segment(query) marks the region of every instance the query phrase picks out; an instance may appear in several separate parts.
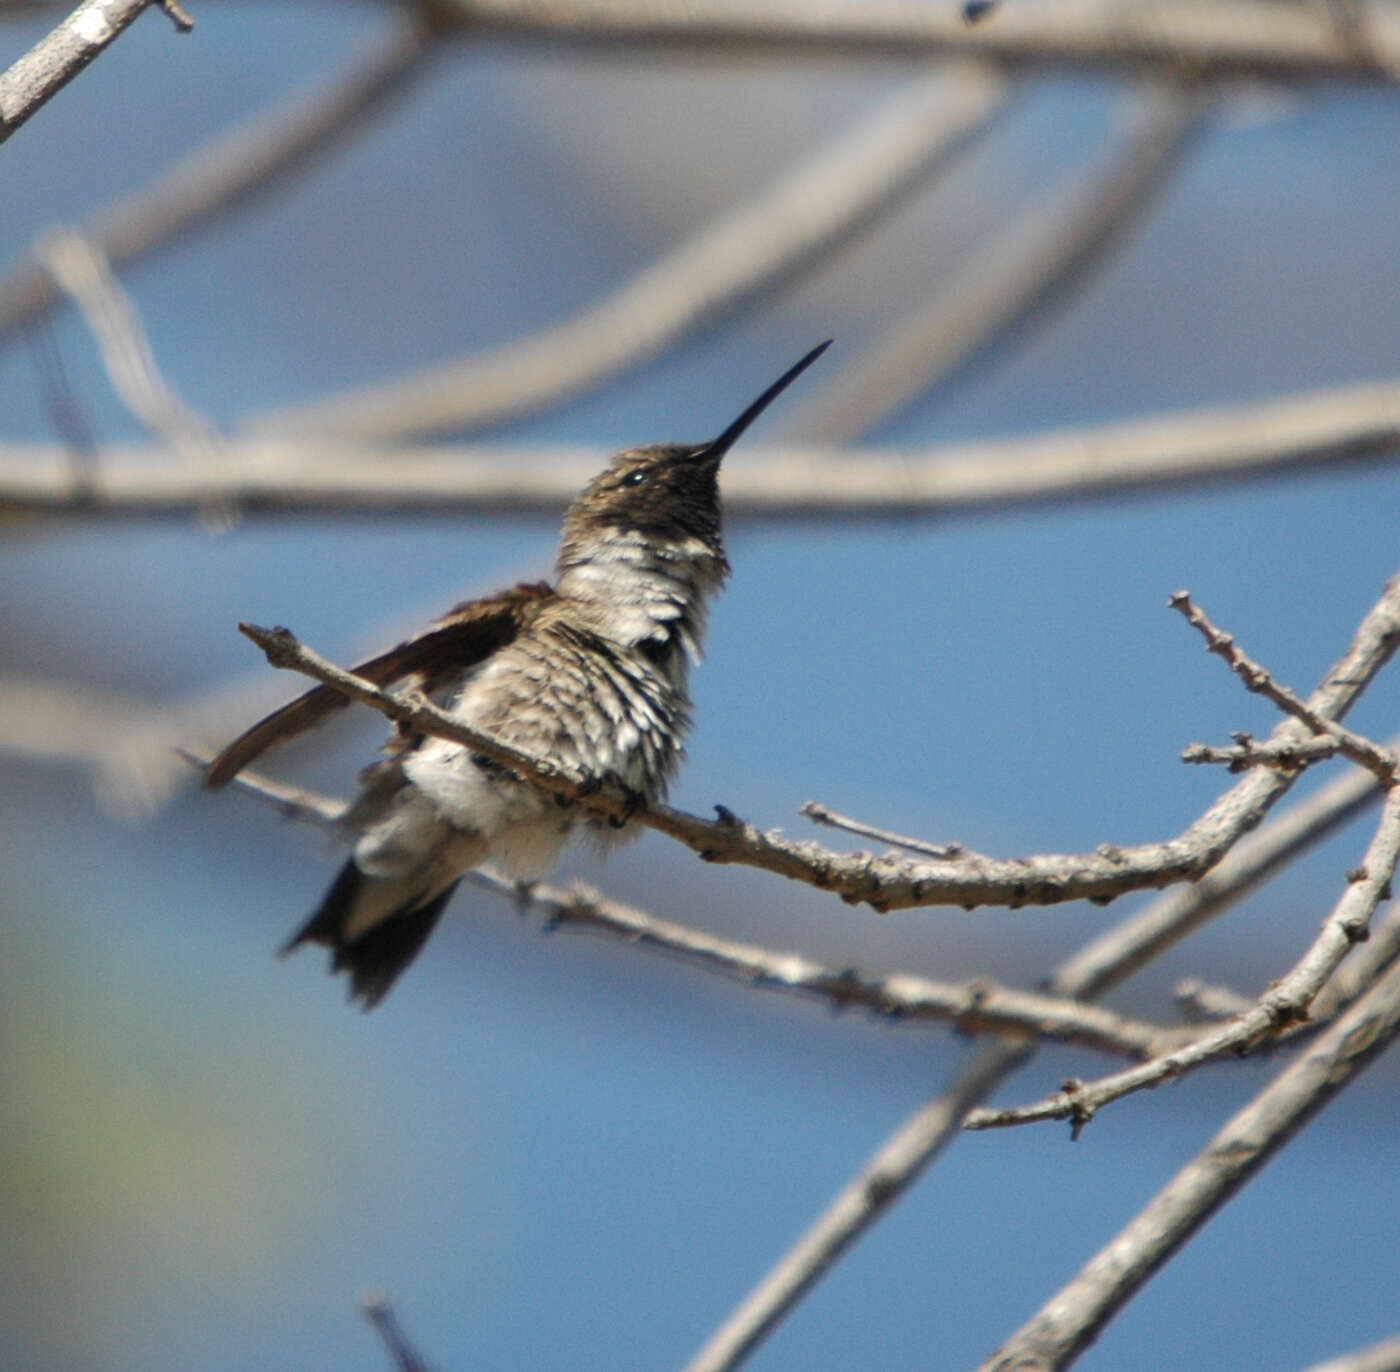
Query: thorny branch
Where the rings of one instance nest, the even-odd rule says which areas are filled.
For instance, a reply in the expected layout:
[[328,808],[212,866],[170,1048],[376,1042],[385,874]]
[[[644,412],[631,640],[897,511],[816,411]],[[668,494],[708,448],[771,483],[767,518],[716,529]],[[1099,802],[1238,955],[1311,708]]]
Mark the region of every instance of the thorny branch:
[[[659,803],[636,811],[635,819],[686,844],[707,860],[753,866],[836,893],[849,903],[867,903],[878,911],[936,905],[1048,905],[1074,899],[1106,901],[1129,890],[1200,878],[1259,820],[1292,782],[1288,774],[1258,770],[1239,781],[1174,840],[1128,847],[1104,845],[1094,853],[1003,859],[976,856],[918,861],[896,855],[842,854],[759,830],[718,806],[719,820],[710,822]],[[340,669],[300,644],[288,630],[241,625],[240,629],[263,649],[272,665],[302,672],[424,733],[452,739],[564,796],[619,821],[632,813],[631,798],[608,786],[597,792],[589,780],[470,729],[420,696],[387,692]],[[1364,619],[1351,646],[1306,704],[1321,717],[1336,717],[1348,708],[1400,644],[1400,579],[1396,577]],[[1275,739],[1293,738],[1302,726],[1290,719],[1275,729]]]
[[[1260,692],[1311,730],[1325,734],[1346,756],[1368,768],[1388,789],[1381,820],[1362,863],[1347,874],[1347,886],[1315,941],[1290,973],[1221,1028],[1141,1066],[1091,1083],[1069,1082],[1056,1094],[1028,1105],[1002,1110],[979,1109],[970,1113],[964,1124],[971,1129],[1002,1127],[1051,1118],[1071,1119],[1075,1136],[1103,1105],[1181,1074],[1227,1053],[1242,1053],[1309,1018],[1309,1007],[1355,944],[1367,940],[1369,921],[1380,901],[1389,899],[1400,846],[1400,788],[1395,783],[1395,762],[1389,751],[1339,726],[1273,680],[1269,673],[1240,650],[1231,636],[1218,629],[1184,591],[1175,593],[1169,601],[1204,637],[1209,650],[1223,657],[1249,690]],[[1376,958],[1389,958],[1392,949],[1372,950]]]
[[1339,738],[1328,736],[1271,744],[1258,743],[1247,731],[1232,734],[1236,741],[1232,746],[1218,747],[1195,743],[1183,747],[1180,755],[1183,761],[1192,764],[1223,764],[1234,774],[1256,766],[1268,766],[1290,771],[1339,755],[1342,746]]
[[[1190,1026],[1159,1026],[1093,1010],[1063,974],[1052,980],[1056,994],[1027,993],[981,979],[955,985],[904,972],[872,977],[827,966],[794,952],[747,944],[652,915],[604,897],[580,883],[568,889],[537,883],[524,887],[483,868],[468,875],[473,883],[543,917],[549,928],[577,928],[605,933],[757,987],[816,996],[839,1008],[862,1007],[883,1018],[950,1021],[963,1032],[1027,1034],[1132,1057],[1149,1056],[1156,1048],[1193,1042],[1199,1032]],[[1193,919],[1177,921],[1188,931],[1218,913],[1288,859],[1343,824],[1378,796],[1374,784],[1365,775],[1353,774],[1340,779],[1243,842],[1211,876],[1211,886],[1188,893],[1198,908]],[[1400,947],[1400,906],[1396,906],[1311,1005],[1310,1024],[1329,1020],[1374,981]],[[342,800],[245,769],[231,783],[288,817],[336,830],[349,807]],[[1179,985],[1176,996],[1199,1016],[1221,1020],[1248,1010],[1253,1003],[1234,992],[1192,980]],[[175,752],[196,770],[204,771],[213,755],[209,750],[181,747]]]

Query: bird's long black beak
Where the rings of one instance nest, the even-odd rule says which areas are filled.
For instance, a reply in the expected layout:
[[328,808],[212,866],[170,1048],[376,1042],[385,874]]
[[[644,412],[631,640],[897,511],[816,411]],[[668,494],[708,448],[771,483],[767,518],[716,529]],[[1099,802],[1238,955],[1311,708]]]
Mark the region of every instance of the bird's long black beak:
[[814,348],[772,384],[755,400],[715,439],[695,452],[695,460],[719,461],[752,423],[785,388],[813,363],[830,345],[832,340],[828,339]]

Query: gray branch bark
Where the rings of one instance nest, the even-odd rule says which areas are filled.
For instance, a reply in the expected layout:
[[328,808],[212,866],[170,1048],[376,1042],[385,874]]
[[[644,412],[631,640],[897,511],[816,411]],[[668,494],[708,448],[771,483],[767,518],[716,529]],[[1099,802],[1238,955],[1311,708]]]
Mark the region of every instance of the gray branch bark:
[[[93,60],[145,10],[152,0],[86,0],[32,49],[0,75],[0,143],[5,141],[23,124]],[[188,27],[176,19],[177,31]]]
[[[724,500],[728,515],[772,518],[946,515],[1248,477],[1364,460],[1392,461],[1400,456],[1400,383],[1385,382],[1007,439],[921,450],[754,447],[724,471]],[[507,446],[355,446],[324,439],[275,440],[232,437],[222,440],[217,461],[174,460],[161,446],[110,445],[92,463],[77,471],[62,445],[0,442],[0,504],[37,511],[119,516],[187,515],[220,501],[250,514],[318,511],[343,514],[409,512],[558,513],[607,460],[602,449],[518,449]]]

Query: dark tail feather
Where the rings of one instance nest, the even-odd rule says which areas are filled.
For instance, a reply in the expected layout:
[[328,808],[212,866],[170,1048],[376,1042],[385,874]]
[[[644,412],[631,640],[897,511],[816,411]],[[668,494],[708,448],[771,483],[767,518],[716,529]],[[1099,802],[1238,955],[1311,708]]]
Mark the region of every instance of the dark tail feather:
[[347,971],[351,979],[351,1000],[360,999],[365,1012],[375,1007],[425,944],[456,888],[457,881],[418,904],[408,904],[381,919],[355,940],[344,935],[360,890],[368,880],[351,859],[345,864],[317,911],[278,951],[284,957],[305,943],[317,943],[332,949],[331,973]]

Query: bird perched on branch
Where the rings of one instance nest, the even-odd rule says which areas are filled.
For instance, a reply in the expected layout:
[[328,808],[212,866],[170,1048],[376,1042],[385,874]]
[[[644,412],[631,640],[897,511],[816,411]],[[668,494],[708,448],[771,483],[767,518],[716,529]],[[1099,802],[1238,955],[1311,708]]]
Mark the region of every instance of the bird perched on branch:
[[[722,458],[748,426],[829,345],[824,342],[791,367],[716,438],[701,444],[665,443],[622,451],[573,501],[564,516],[554,583],[527,584],[459,605],[424,632],[354,669],[380,687],[409,679],[462,722],[538,757],[562,764],[593,782],[616,782],[641,805],[661,799],[677,765],[689,720],[688,667],[698,659],[709,599],[726,575],[717,477]],[[361,773],[361,789],[343,822],[358,836],[353,852],[318,908],[281,951],[316,942],[332,950],[331,971],[349,973],[352,997],[372,1009],[422,948],[465,871],[492,860],[519,882],[539,880],[550,870],[571,830],[582,821],[607,838],[598,818],[580,820],[545,791],[455,742],[399,729],[384,747],[387,756]],[[263,751],[321,722],[348,700],[321,685],[261,721],[229,745],[206,770],[206,785],[222,787]]]

